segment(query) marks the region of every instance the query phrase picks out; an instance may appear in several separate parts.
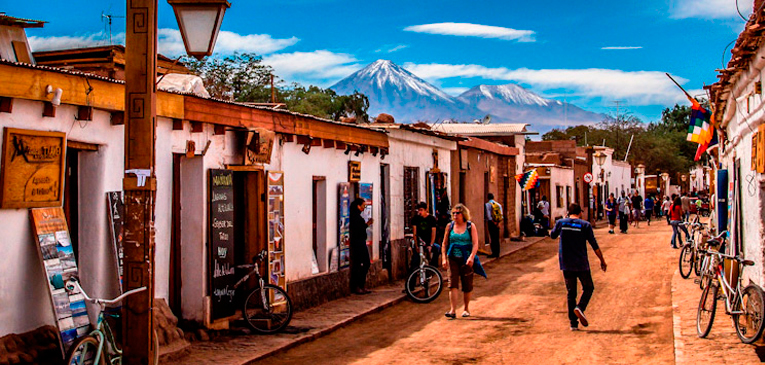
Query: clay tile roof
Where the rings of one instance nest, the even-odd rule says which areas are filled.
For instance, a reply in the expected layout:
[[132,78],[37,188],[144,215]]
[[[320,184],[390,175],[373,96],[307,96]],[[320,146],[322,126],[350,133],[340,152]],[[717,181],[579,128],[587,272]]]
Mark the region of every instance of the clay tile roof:
[[27,19],[8,16],[3,12],[0,12],[0,25],[11,25],[18,26],[24,28],[38,28],[42,27],[47,22],[39,20]]

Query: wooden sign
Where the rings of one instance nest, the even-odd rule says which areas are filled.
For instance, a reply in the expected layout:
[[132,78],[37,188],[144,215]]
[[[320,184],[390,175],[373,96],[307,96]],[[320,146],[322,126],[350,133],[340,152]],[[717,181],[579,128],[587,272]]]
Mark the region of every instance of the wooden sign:
[[59,332],[59,338],[63,355],[77,338],[88,334],[90,330],[90,324],[83,295],[78,292],[66,292],[65,287],[66,280],[74,276],[78,276],[78,270],[72,244],[63,210],[60,206],[55,208],[42,208],[30,210],[30,217],[33,225],[35,242],[39,249],[43,269],[44,269],[54,314]]
[[123,260],[124,256],[123,247],[123,236],[124,210],[123,195],[122,191],[113,191],[111,192],[107,192],[107,202],[109,207],[108,211],[109,225],[111,236],[110,236],[115,254],[115,259],[119,280],[119,286],[122,290],[123,276]]
[[765,173],[765,125],[760,125],[756,134],[758,138],[756,139],[757,147],[757,154],[752,156],[753,161],[756,160],[756,166],[755,171],[759,173]]
[[357,161],[349,161],[348,164],[348,181],[351,182],[359,182],[361,178],[361,162]]
[[253,165],[257,163],[270,163],[273,148],[273,144],[275,137],[275,132],[262,128],[256,128],[248,131],[245,146],[245,158],[244,165]]
[[25,130],[9,128],[5,128],[4,133],[2,157],[2,171],[0,175],[0,208],[23,208],[60,206],[62,201],[63,177],[65,167],[66,133]]
[[230,316],[235,313],[234,291],[233,287],[236,282],[234,251],[234,204],[233,171],[229,170],[209,169],[209,214],[208,218],[209,226],[209,255],[210,259],[208,272],[210,276],[211,310],[213,320]]

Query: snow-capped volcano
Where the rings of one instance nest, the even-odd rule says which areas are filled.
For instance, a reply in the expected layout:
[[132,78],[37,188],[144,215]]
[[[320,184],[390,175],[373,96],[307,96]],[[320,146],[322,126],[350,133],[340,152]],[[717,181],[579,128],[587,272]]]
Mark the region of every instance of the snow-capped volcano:
[[448,119],[467,121],[482,118],[485,114],[473,107],[445,93],[440,89],[390,61],[386,60],[378,60],[329,87],[340,94],[349,94],[357,91],[366,95],[370,100],[369,116],[375,116],[380,113],[388,113],[393,115],[398,122],[434,121]]
[[486,99],[501,101],[510,104],[549,106],[555,104],[562,105],[561,101],[546,99],[516,84],[508,84],[504,85],[479,85],[474,87],[460,95],[459,98],[467,102],[474,102]]
[[492,116],[492,122],[530,123],[535,131],[544,132],[553,127],[595,123],[603,120],[603,115],[587,111],[568,103],[542,97],[516,84],[498,85],[478,85],[456,97],[450,96],[435,86],[388,60],[378,60],[329,87],[339,94],[350,94],[356,91],[363,93],[369,98],[370,105],[368,114],[373,117],[381,113],[387,113],[393,115],[397,122],[406,123],[421,121],[433,122],[448,119],[459,121],[467,121],[480,120],[488,114]]

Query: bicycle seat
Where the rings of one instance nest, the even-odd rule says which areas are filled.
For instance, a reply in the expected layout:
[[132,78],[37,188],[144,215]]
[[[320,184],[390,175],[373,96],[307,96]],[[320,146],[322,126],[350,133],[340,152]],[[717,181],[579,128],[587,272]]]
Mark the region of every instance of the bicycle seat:
[[741,264],[745,266],[752,266],[754,265],[754,261],[745,259],[741,259]]
[[715,237],[708,240],[707,241],[708,244],[717,244],[721,243],[723,239],[727,236],[727,230],[720,233],[720,234]]

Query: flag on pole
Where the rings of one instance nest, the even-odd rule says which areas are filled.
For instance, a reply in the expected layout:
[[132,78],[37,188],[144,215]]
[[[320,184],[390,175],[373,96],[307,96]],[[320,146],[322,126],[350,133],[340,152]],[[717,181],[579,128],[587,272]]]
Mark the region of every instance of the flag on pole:
[[700,159],[702,154],[706,151],[715,134],[714,129],[710,123],[711,113],[701,106],[696,100],[691,98],[690,100],[692,104],[690,120],[687,137],[687,141],[695,142],[699,144],[695,158],[696,162]]
[[522,189],[523,190],[530,190],[539,187],[540,183],[539,181],[539,177],[538,173],[536,169],[532,169],[524,173],[516,175],[515,178],[518,182]]

